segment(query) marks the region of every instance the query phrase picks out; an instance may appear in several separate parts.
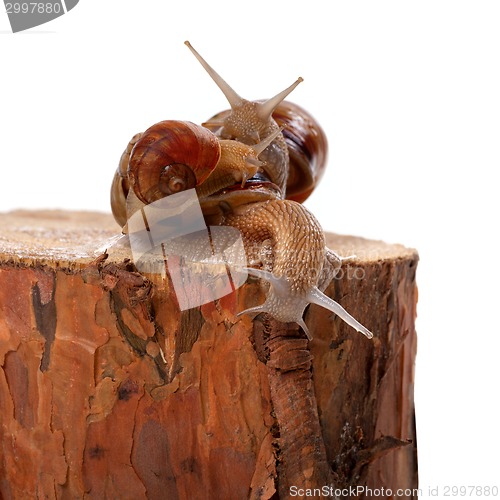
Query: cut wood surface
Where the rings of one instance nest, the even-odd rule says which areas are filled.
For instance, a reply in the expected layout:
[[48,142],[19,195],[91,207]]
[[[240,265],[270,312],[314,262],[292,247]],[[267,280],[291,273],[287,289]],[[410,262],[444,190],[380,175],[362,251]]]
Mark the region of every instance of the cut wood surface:
[[294,325],[284,325],[265,318],[236,317],[236,313],[265,300],[257,281],[250,280],[236,292],[195,309],[181,312],[169,289],[152,276],[142,276],[135,268],[117,225],[109,214],[49,211],[0,213],[0,498],[225,499],[289,498],[297,488],[329,487],[336,488],[360,487],[358,498],[370,498],[362,488],[408,489],[417,488],[417,464],[413,393],[413,378],[416,347],[415,323],[417,295],[415,277],[418,254],[412,249],[356,237],[327,234],[328,246],[340,254],[358,256],[346,262],[326,292],[376,335],[370,341],[324,309],[312,305],[304,317],[314,338],[310,343]]

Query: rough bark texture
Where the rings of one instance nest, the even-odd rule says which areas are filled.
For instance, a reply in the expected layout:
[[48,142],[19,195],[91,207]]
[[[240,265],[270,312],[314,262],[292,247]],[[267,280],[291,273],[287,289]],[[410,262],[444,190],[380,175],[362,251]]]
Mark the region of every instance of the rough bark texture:
[[301,488],[362,486],[395,490],[418,487],[413,395],[413,372],[416,347],[414,324],[417,298],[415,279],[417,253],[402,246],[328,234],[328,245],[342,255],[355,253],[359,258],[345,265],[326,291],[376,334],[374,340],[365,339],[322,308],[311,306],[304,317],[315,339],[310,344],[294,325],[282,325],[265,316],[254,319],[236,316],[237,312],[263,299],[257,283],[251,281],[233,294],[199,308],[179,313],[175,299],[153,279],[138,274],[122,249],[116,249],[106,258],[102,251],[118,231],[110,216],[101,214],[48,212],[18,212],[0,216],[0,498],[241,499],[287,498],[293,485]]

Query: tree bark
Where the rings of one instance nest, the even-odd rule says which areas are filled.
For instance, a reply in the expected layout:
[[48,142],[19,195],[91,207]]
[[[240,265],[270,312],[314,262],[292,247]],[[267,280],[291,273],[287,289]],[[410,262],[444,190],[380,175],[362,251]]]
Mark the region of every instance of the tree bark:
[[[258,283],[251,279],[234,293],[200,307],[181,312],[169,287],[154,277],[138,274],[125,249],[112,244],[119,230],[108,214],[68,212],[14,212],[0,217],[0,498],[241,499],[306,498],[308,488],[331,488],[332,496],[370,497],[368,488],[390,491],[417,489],[417,455],[413,397],[413,381],[416,346],[415,323],[417,295],[415,277],[418,256],[413,249],[347,236],[327,235],[328,246],[341,255],[357,254],[357,258],[345,264],[326,292],[376,335],[369,341],[322,308],[311,305],[304,316],[314,338],[310,343],[296,326],[281,324],[263,315],[252,320],[236,313],[263,300]],[[416,492],[407,491],[401,498],[416,498]]]

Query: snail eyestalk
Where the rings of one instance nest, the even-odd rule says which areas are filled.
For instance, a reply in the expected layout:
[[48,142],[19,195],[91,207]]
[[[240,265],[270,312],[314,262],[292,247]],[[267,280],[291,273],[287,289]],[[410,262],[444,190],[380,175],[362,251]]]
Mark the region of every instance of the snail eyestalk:
[[302,81],[303,83],[303,78],[299,77],[295,82],[284,90],[279,93],[275,96],[262,103],[258,103],[258,109],[257,113],[261,120],[265,121],[269,119],[276,108]]
[[274,139],[280,135],[282,131],[285,127],[284,126],[279,128],[267,137],[261,141],[257,144],[253,145],[252,148],[257,156],[259,156],[274,140]]
[[303,319],[304,311],[308,304],[312,303],[320,306],[334,313],[350,326],[370,339],[373,338],[373,334],[365,327],[349,314],[342,306],[319,290],[317,287],[312,287],[303,295],[292,293],[291,284],[286,277],[276,277],[270,272],[264,270],[251,268],[243,269],[250,275],[263,279],[270,282],[271,288],[264,303],[238,313],[238,316],[245,314],[268,313],[277,319],[284,322],[295,322],[299,324],[306,334],[309,340],[313,340],[308,328]]
[[194,48],[189,41],[184,41],[185,45],[190,49],[193,54],[213,80],[223,93],[230,104],[231,108],[234,108],[240,106],[243,100],[227,83],[205,60]]

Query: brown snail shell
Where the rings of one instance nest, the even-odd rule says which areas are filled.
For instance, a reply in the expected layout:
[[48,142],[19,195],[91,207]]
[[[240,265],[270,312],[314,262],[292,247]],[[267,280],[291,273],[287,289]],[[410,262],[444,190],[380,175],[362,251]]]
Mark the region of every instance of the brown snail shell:
[[218,138],[205,128],[190,122],[171,120],[165,120],[154,125],[143,133],[136,134],[131,140],[122,155],[111,185],[111,207],[115,220],[123,227],[127,221],[127,197],[131,188],[141,203],[148,204],[171,194],[193,188],[203,182],[215,168],[219,160],[221,152]]
[[216,167],[220,157],[220,146],[217,137],[208,130],[191,122],[170,120],[165,120],[154,125],[144,132],[132,149],[128,167],[128,180],[137,197],[144,203],[148,204],[171,194],[193,188],[204,181]]
[[126,200],[130,187],[128,179],[128,165],[132,149],[135,145],[142,135],[142,132],[134,135],[129,142],[120,159],[119,165],[116,171],[112,182],[110,195],[112,212],[115,219],[123,228],[127,221],[127,215]]
[[288,148],[289,160],[289,168],[285,198],[302,203],[306,200],[320,180],[325,170],[328,152],[328,144],[326,136],[322,128],[318,123],[306,110],[295,104],[284,100],[275,110],[272,115],[280,127],[284,127],[282,132]]
[[129,190],[129,186],[128,179],[121,176],[118,169],[117,169],[113,178],[110,195],[111,197],[111,208],[113,216],[120,226],[122,227],[126,224],[127,220],[126,198]]

